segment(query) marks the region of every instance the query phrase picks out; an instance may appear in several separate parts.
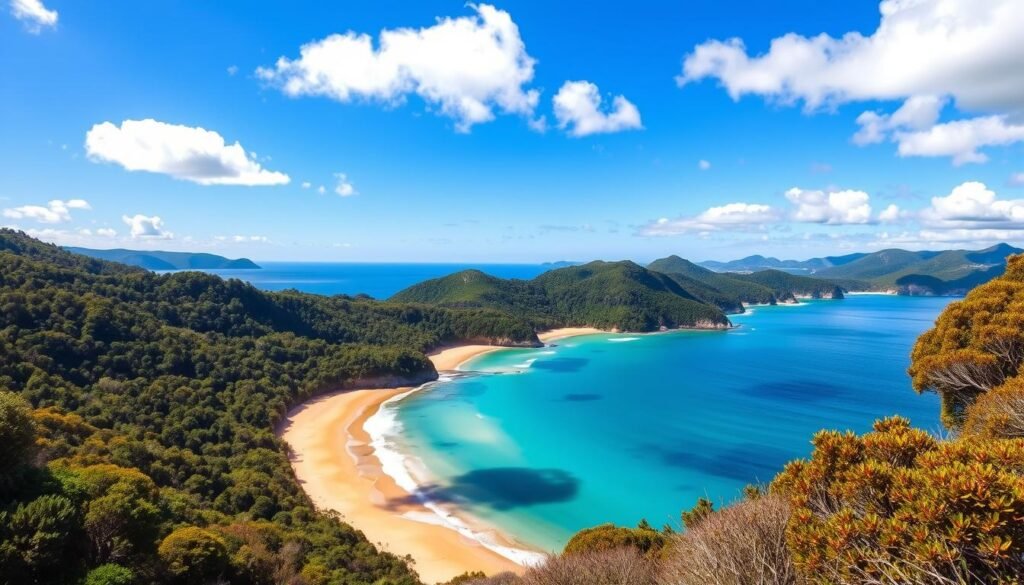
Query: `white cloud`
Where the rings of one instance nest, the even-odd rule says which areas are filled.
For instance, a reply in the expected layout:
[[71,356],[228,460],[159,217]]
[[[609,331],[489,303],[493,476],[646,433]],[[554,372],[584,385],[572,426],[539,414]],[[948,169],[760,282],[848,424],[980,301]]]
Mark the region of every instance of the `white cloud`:
[[37,34],[45,27],[55,27],[58,21],[58,11],[47,9],[40,0],[10,0],[10,4],[12,15],[17,19],[23,22],[28,31]]
[[116,237],[117,233],[115,229],[109,228],[99,228],[94,232],[98,235],[103,237],[112,238]]
[[320,185],[317,189],[318,194],[322,194],[321,195],[325,194],[326,190],[324,186],[322,185]]
[[878,221],[884,223],[893,223],[898,221],[906,215],[896,204],[891,204],[878,214]]
[[984,147],[1005,145],[1024,141],[1024,125],[1008,123],[1005,116],[987,116],[942,123],[923,130],[895,133],[894,138],[898,144],[898,152],[901,157],[915,156],[928,157],[951,156],[956,166],[968,163],[980,163],[988,161],[988,157],[977,149]]
[[792,188],[785,193],[786,198],[797,207],[792,216],[794,220],[801,222],[832,224],[830,225],[862,224],[871,223],[871,208],[869,202],[869,195],[863,191],[853,190],[826,191],[818,190],[805,190],[798,188]]
[[305,181],[301,183],[301,187],[304,189],[308,189],[312,186],[310,182],[306,181]]
[[636,106],[620,95],[613,98],[611,110],[604,112],[600,109],[602,100],[598,87],[594,84],[587,81],[566,81],[553,99],[554,113],[560,129],[568,129],[569,134],[579,137],[599,133],[611,133],[642,128],[640,114]]
[[701,170],[709,170],[712,166],[710,162],[702,159],[698,163],[698,168]]
[[349,197],[358,193],[355,188],[353,183],[349,181],[346,174],[342,173],[335,174],[337,181],[334,191],[336,194],[342,197]]
[[133,239],[172,239],[173,235],[164,228],[162,219],[158,216],[146,216],[141,214],[137,214],[133,216],[122,215],[122,221],[130,227],[130,234]]
[[221,242],[248,243],[269,243],[270,241],[268,237],[259,235],[235,235],[233,236],[215,236],[214,240]]
[[965,182],[954,188],[949,195],[932,198],[930,207],[921,212],[921,218],[926,227],[939,229],[1014,230],[1024,229],[1024,200],[1008,200],[998,199],[996,193],[980,182]]
[[826,34],[808,37],[792,33],[773,39],[767,53],[751,58],[741,39],[713,40],[697,46],[684,60],[682,74],[676,79],[681,85],[710,77],[717,78],[735,100],[746,94],[756,94],[791,103],[802,99],[810,110],[826,104],[875,99],[892,100],[925,95],[954,96],[959,108],[1013,111],[1024,110],[1024,43],[1020,43],[1020,31],[1024,29],[1024,3],[1019,0],[883,0],[880,4],[881,18],[877,30],[867,37],[854,30],[837,39]]
[[27,205],[3,210],[4,217],[15,219],[27,219],[42,223],[52,224],[66,222],[71,220],[71,209],[78,209],[87,210],[91,208],[86,200],[79,199],[65,200],[51,200],[46,206],[34,205]]
[[865,111],[856,119],[857,123],[861,128],[853,137],[853,142],[858,145],[863,145],[882,142],[892,130],[919,130],[928,128],[936,123],[946,100],[936,96],[915,96],[906,100],[901,107],[891,114],[883,114],[876,111]]
[[768,205],[744,203],[731,203],[726,205],[710,208],[695,216],[673,219],[663,218],[649,223],[639,229],[639,234],[646,236],[667,236],[691,233],[704,233],[732,229],[747,230],[760,227],[767,223],[776,222],[779,218],[778,213]]
[[239,69],[237,65],[229,65],[226,70],[229,76],[233,76],[236,75]]
[[455,119],[457,130],[467,131],[475,124],[493,120],[494,110],[531,117],[538,100],[538,91],[523,87],[533,79],[535,60],[528,55],[517,26],[508,13],[486,4],[470,5],[476,15],[454,18],[440,18],[434,26],[419,29],[405,28],[381,31],[376,47],[370,35],[349,31],[303,45],[297,59],[279,58],[273,67],[259,67],[256,75],[291,96],[324,96],[342,102],[363,99],[391,104],[400,103],[408,93],[418,95],[429,104],[439,107],[440,113]]
[[151,119],[123,121],[120,127],[108,122],[94,125],[87,133],[85,147],[91,160],[116,163],[131,171],[144,171],[164,174],[203,185],[243,185],[250,186],[287,184],[290,179],[286,174],[265,170],[238,142],[228,145],[219,133],[201,128],[168,124]]
[[1010,186],[1017,187],[1024,186],[1024,172],[1010,174],[1011,175],[1008,181]]

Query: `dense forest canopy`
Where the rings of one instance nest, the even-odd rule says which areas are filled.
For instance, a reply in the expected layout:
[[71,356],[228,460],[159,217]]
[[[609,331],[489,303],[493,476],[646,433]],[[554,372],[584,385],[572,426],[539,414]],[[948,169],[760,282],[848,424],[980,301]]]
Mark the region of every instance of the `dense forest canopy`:
[[196,273],[162,275],[75,255],[11,231],[1,231],[0,244],[0,388],[18,394],[0,394],[0,432],[9,433],[0,496],[0,583],[71,583],[97,571],[107,575],[127,571],[136,582],[200,582],[217,577],[240,583],[417,583],[415,575],[403,560],[379,552],[350,526],[313,511],[291,473],[286,454],[272,430],[288,408],[320,392],[367,383],[416,383],[437,377],[424,352],[445,343],[480,342],[537,343],[533,327],[524,320],[490,309],[452,309],[292,292],[266,293],[242,282]]

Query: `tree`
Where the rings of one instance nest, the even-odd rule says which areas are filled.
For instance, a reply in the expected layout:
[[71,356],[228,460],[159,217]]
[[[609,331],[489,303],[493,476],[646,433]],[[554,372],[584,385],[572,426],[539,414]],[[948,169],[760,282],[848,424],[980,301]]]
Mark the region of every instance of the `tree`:
[[19,505],[11,512],[0,512],[0,573],[0,583],[12,585],[24,583],[68,583],[79,570],[82,556],[77,544],[81,541],[81,518],[79,512],[71,501],[64,496],[49,494]]
[[0,443],[3,447],[0,451],[0,476],[7,476],[16,468],[31,461],[34,451],[36,432],[30,404],[17,394],[4,390],[0,390]]
[[158,553],[170,582],[192,585],[206,583],[222,575],[228,564],[228,555],[224,541],[212,532],[193,526],[176,529],[159,544]]
[[972,290],[962,301],[949,305],[937,319],[935,327],[918,338],[913,351],[910,372],[915,390],[937,392],[942,399],[944,424],[958,430],[963,424],[966,410],[976,398],[1016,376],[1024,356],[1024,255],[1009,257],[1006,271],[1003,276]]

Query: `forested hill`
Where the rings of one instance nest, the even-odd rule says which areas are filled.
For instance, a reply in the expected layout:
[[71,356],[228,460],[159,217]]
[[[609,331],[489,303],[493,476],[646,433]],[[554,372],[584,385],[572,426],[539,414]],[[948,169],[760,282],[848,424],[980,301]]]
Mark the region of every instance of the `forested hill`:
[[500,279],[472,269],[414,285],[394,295],[391,301],[420,303],[446,307],[471,307],[496,309],[527,319],[538,328],[561,326],[589,326],[627,331],[651,331],[663,328],[693,327],[716,328],[726,327],[729,323],[721,308],[706,302],[666,275],[645,269],[631,262],[597,262],[550,270],[530,281]]
[[[206,583],[219,576],[234,583],[304,583],[411,584],[419,582],[404,560],[377,551],[359,532],[333,518],[315,513],[293,476],[283,447],[272,430],[290,406],[329,390],[371,383],[413,383],[437,377],[424,352],[441,344],[473,341],[528,345],[538,344],[532,325],[507,313],[486,309],[454,309],[287,292],[266,294],[245,283],[193,272],[164,275],[75,255],[7,229],[0,234],[0,438],[5,443],[0,473],[0,583],[79,583],[88,571],[133,576],[133,583]],[[4,390],[11,390],[35,409],[30,411]]]
[[232,259],[213,254],[203,253],[152,251],[145,251],[121,249],[112,249],[106,250],[72,247],[67,247],[68,251],[93,258],[126,264],[152,270],[216,269],[260,269],[258,265],[246,258]]

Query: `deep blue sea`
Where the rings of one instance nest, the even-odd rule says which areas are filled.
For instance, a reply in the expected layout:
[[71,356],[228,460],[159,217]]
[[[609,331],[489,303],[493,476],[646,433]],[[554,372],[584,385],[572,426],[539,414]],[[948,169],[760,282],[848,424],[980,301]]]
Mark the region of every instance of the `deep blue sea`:
[[797,306],[759,307],[732,320],[742,326],[726,332],[676,332],[648,335],[602,334],[571,338],[547,348],[499,350],[479,357],[464,366],[468,373],[397,402],[392,413],[402,429],[391,438],[398,450],[412,455],[409,466],[431,476],[426,492],[437,501],[452,501],[520,541],[548,550],[559,550],[574,531],[605,522],[633,525],[643,518],[656,525],[679,525],[679,513],[704,496],[720,504],[736,499],[746,484],[770,481],[787,460],[810,455],[812,434],[824,428],[865,432],[876,418],[899,413],[926,430],[939,431],[938,398],[914,393],[905,372],[915,338],[929,327],[950,299],[855,294],[842,301],[810,301]]
[[352,295],[364,293],[378,299],[384,299],[409,286],[428,279],[439,277],[470,268],[478,269],[492,275],[505,278],[531,279],[549,268],[538,264],[436,264],[269,262],[259,261],[261,269],[223,270],[209,270],[203,271],[226,278],[238,278],[249,282],[260,289],[274,291],[290,289],[325,295],[345,294]]

